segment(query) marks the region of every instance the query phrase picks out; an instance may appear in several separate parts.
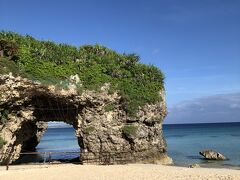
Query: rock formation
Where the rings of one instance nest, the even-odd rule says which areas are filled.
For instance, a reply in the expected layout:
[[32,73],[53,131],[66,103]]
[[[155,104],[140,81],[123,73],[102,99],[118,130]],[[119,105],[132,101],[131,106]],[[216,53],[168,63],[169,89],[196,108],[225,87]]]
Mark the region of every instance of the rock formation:
[[129,117],[122,107],[121,97],[117,92],[113,93],[108,92],[110,84],[105,84],[99,92],[86,90],[80,93],[77,92],[74,86],[65,89],[61,89],[54,86],[45,86],[33,81],[19,77],[14,77],[11,73],[7,75],[0,75],[0,136],[7,142],[0,151],[0,162],[5,163],[8,161],[12,162],[19,158],[19,153],[25,151],[33,151],[39,142],[47,126],[47,122],[52,121],[62,121],[73,126],[75,130],[79,145],[81,150],[80,159],[83,164],[126,163],[130,162],[135,163],[139,162],[148,163],[160,163],[169,160],[166,154],[166,143],[163,136],[162,129],[162,122],[167,113],[164,95],[164,91],[159,92],[163,100],[155,104],[148,104],[139,108],[135,117]]
[[198,168],[202,167],[198,164],[192,164],[187,167],[191,168]]
[[201,152],[198,153],[203,156],[205,156],[203,157],[209,160],[226,160],[227,158],[225,156],[218,152],[211,150],[205,150]]

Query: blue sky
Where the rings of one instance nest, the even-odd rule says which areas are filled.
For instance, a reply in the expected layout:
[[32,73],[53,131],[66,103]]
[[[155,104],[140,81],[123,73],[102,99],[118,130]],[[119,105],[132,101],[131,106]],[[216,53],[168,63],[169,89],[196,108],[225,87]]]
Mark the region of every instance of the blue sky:
[[1,9],[0,14],[0,29],[15,31],[24,34],[29,34],[39,39],[63,42],[78,46],[85,44],[93,44],[97,43],[102,44],[119,52],[136,53],[140,55],[142,63],[152,64],[156,65],[165,73],[166,79],[166,83],[167,103],[170,108],[174,108],[178,104],[184,101],[193,101],[198,98],[214,96],[220,94],[230,94],[240,92],[240,0],[169,0],[165,1],[159,0],[103,0],[99,1],[87,0],[34,0],[0,0]]

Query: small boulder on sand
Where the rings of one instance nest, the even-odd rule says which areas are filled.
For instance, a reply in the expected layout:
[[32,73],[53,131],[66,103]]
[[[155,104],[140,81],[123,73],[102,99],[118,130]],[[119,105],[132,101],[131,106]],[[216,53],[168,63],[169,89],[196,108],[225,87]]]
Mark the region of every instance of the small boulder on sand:
[[204,159],[213,160],[226,160],[227,158],[223,155],[220,153],[213,150],[205,150],[198,153],[203,156],[204,157],[206,158]]
[[200,165],[198,164],[192,164],[187,167],[191,168],[200,168]]

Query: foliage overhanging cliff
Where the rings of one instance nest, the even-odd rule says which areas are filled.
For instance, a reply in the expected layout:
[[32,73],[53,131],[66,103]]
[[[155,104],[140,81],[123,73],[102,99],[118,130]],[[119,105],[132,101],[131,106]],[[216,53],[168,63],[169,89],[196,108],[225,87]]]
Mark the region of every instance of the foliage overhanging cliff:
[[39,41],[28,35],[23,36],[13,32],[8,32],[2,31],[0,34],[0,74],[11,72],[16,75],[19,75],[35,81],[39,81],[43,84],[51,84],[63,87],[63,88],[67,86],[69,76],[77,74],[80,78],[81,82],[79,86],[79,92],[85,89],[98,91],[104,83],[111,83],[109,93],[117,90],[120,94],[122,98],[123,109],[130,115],[134,115],[139,106],[155,103],[161,101],[159,91],[164,89],[164,75],[158,68],[152,65],[146,65],[139,62],[139,56],[132,54],[120,54],[108,48],[98,45],[84,45],[79,48],[65,44],[59,44],[49,41]]

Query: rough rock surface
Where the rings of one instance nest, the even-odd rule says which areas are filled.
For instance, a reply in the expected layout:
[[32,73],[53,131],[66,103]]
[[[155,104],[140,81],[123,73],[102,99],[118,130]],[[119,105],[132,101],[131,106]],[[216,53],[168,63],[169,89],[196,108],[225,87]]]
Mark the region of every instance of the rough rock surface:
[[213,150],[205,150],[198,153],[206,158],[206,159],[211,160],[226,160],[227,158],[225,156],[220,153]]
[[198,164],[192,164],[187,167],[191,168],[198,168],[202,167]]
[[[81,150],[80,159],[83,164],[125,163],[130,162],[157,163],[166,163],[166,144],[162,132],[162,122],[167,113],[164,95],[164,92],[160,92],[163,101],[157,104],[148,104],[143,107],[139,107],[139,110],[135,118],[129,117],[123,109],[121,103],[121,98],[117,92],[113,93],[108,93],[109,84],[102,88],[100,92],[89,91],[85,91],[79,94],[73,85],[65,90],[52,86],[44,86],[39,83],[30,81],[19,77],[14,77],[11,74],[7,75],[0,75],[0,136],[7,142],[0,151],[7,154],[0,155],[0,162],[5,163],[9,160],[11,162],[19,158],[19,153],[23,151],[32,151],[37,145],[47,126],[47,121],[63,121],[73,126],[75,130],[79,145]],[[114,108],[110,110],[106,108],[110,103]],[[131,129],[125,132],[126,127]]]

